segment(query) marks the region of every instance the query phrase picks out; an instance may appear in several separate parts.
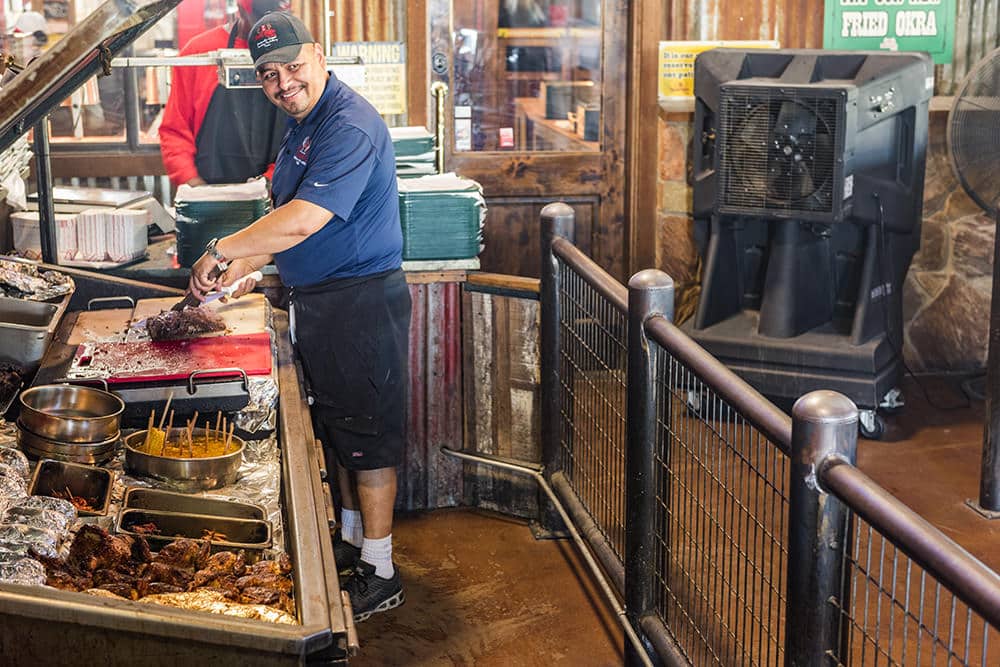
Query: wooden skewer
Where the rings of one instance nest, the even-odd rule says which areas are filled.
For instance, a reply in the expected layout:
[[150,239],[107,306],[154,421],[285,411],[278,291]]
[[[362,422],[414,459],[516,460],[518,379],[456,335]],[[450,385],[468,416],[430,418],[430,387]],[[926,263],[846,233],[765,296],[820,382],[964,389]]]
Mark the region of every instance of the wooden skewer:
[[227,453],[230,446],[233,435],[235,425],[234,423],[230,423],[228,434],[226,438],[225,445],[224,444],[223,454]]
[[171,410],[170,413],[166,431],[164,431],[164,438],[161,447],[160,454],[162,457],[164,453],[167,446],[169,435],[172,428],[172,424],[174,417],[174,410]]
[[144,440],[143,446],[143,450],[148,453],[150,444],[150,439],[154,421],[155,417],[155,410],[150,413],[148,421],[147,431]]
[[222,415],[221,411],[217,411],[217,415],[215,425],[215,431],[218,435],[219,432]]
[[204,432],[204,444],[206,457],[209,453],[209,446],[210,442],[209,440],[211,433],[211,427],[210,420],[206,417],[206,424]]
[[171,390],[168,395],[158,426],[159,430],[163,431],[164,422],[167,417],[167,412],[169,411],[171,402],[172,401],[173,391]]

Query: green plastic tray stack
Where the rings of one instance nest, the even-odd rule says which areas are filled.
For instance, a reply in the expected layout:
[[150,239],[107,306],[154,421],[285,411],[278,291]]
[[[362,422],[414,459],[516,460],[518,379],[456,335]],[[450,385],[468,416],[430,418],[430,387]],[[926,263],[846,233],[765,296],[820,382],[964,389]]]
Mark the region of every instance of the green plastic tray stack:
[[183,185],[179,188],[175,199],[176,217],[176,238],[178,262],[185,267],[190,267],[202,254],[207,243],[213,238],[220,238],[243,229],[270,211],[270,203],[265,179],[259,179],[243,184],[221,185],[209,185],[193,187]]
[[434,149],[434,137],[427,129],[421,126],[415,127],[398,127],[390,128],[390,133],[395,151],[397,176],[401,178],[413,178],[437,173]]
[[403,233],[403,260],[416,260],[468,259],[476,257],[482,249],[482,232],[487,210],[480,183],[449,173],[398,180],[401,224]]

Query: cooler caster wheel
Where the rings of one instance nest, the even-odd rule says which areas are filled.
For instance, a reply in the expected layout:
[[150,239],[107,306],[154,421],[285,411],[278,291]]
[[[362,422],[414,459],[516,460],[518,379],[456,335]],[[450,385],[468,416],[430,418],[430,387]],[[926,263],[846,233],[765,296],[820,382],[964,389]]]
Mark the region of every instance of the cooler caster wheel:
[[861,436],[867,439],[874,440],[879,440],[885,435],[885,424],[882,418],[873,410],[859,410],[858,430]]
[[899,413],[905,407],[905,399],[901,391],[897,386],[888,391],[879,404],[878,409],[885,414],[892,415]]

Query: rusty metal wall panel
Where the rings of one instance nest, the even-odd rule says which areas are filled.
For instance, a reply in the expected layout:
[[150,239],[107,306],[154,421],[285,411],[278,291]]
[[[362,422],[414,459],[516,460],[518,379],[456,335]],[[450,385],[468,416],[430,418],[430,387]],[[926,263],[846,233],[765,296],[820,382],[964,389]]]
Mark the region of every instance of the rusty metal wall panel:
[[396,0],[373,0],[367,3],[360,0],[330,0],[330,7],[332,14],[330,26],[332,42],[365,41],[400,41],[402,32],[400,22],[405,11],[405,3],[397,7]]
[[410,285],[412,312],[410,339],[410,388],[407,449],[399,473],[399,490],[397,496],[397,509],[411,510],[453,506],[459,504],[463,496],[462,463],[456,459],[444,457],[439,451],[442,446],[461,450],[463,437],[461,390],[461,327],[460,310],[461,282],[438,282]]

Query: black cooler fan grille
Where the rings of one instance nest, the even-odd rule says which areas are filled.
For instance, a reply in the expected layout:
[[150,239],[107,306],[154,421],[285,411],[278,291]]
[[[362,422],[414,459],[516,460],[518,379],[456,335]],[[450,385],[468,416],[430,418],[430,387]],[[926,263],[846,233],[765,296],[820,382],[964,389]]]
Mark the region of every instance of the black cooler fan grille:
[[787,214],[811,214],[802,216],[819,220],[837,216],[836,181],[842,171],[838,159],[842,151],[843,104],[834,96],[823,96],[787,88],[727,86],[722,90],[719,119],[719,188],[718,201],[720,211],[748,215]]

